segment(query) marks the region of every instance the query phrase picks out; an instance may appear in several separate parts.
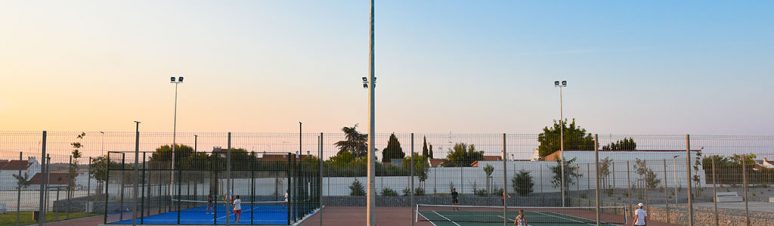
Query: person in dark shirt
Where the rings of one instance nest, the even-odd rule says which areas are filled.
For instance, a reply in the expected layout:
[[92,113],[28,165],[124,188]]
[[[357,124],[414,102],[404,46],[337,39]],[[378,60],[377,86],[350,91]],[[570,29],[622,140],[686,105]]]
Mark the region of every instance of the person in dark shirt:
[[214,199],[212,194],[209,194],[208,197],[207,204],[207,208],[206,213],[208,214],[212,214],[214,211]]
[[457,193],[456,188],[452,188],[451,192],[452,200],[452,204],[454,207],[455,205],[454,210],[460,210],[455,206],[459,204],[458,195],[459,197],[458,191]]

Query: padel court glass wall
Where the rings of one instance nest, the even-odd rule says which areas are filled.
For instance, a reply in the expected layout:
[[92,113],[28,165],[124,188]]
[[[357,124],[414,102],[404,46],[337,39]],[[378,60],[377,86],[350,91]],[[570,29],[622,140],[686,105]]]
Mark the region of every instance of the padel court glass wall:
[[[287,153],[248,152],[242,149],[217,149],[212,152],[196,152],[177,149],[175,159],[175,169],[171,169],[171,152],[140,152],[137,172],[134,168],[134,152],[112,152],[108,153],[106,198],[103,206],[96,207],[105,209],[104,224],[132,224],[133,210],[137,209],[136,223],[148,225],[161,224],[237,224],[260,225],[290,225],[302,219],[320,207],[320,183],[318,159],[312,156]],[[232,206],[226,197],[230,194],[241,199],[241,213],[238,223]],[[135,187],[138,196],[135,200]]]

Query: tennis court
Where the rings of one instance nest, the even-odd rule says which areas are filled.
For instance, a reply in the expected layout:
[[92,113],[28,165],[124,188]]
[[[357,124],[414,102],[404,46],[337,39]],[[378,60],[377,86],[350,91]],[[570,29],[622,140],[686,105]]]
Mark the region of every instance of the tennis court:
[[[563,208],[559,207],[549,208],[532,207],[526,208],[521,208],[509,207],[504,215],[501,207],[461,206],[456,207],[444,206],[424,206],[419,205],[416,218],[420,221],[427,221],[436,226],[489,226],[502,225],[504,220],[508,221],[508,225],[512,225],[517,213],[517,209],[524,209],[525,214],[528,224],[534,226],[548,226],[546,225],[559,226],[596,225],[594,208],[583,207],[581,208]],[[623,214],[619,215],[609,211],[618,207],[612,208],[606,207],[604,216],[601,217],[601,225],[611,226],[616,225],[624,225],[626,220]]]
[[[242,209],[241,218],[239,222],[235,222],[235,214],[232,212],[226,216],[226,205],[221,203],[214,206],[215,211],[211,210],[207,210],[207,202],[180,209],[179,224],[226,224],[227,217],[231,224],[280,225],[289,225],[289,212],[287,203],[283,202],[242,203]],[[178,224],[178,211],[172,211],[148,216],[138,219],[138,223],[143,224]],[[131,224],[131,219],[110,223],[113,224]],[[131,213],[126,214],[131,216]]]

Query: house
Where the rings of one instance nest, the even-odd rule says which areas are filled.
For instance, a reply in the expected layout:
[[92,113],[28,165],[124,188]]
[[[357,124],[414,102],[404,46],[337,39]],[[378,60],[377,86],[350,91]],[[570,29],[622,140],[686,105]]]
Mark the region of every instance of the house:
[[774,161],[772,160],[768,160],[768,158],[764,157],[764,158],[759,165],[764,168],[770,169],[774,169]]
[[[502,157],[500,156],[488,156],[484,155],[481,161],[502,161]],[[475,161],[471,163],[471,167],[479,167],[479,161]]]
[[22,176],[26,174],[31,177],[35,174],[39,173],[41,169],[40,165],[34,157],[31,157],[26,160],[8,160],[0,161],[0,190],[7,190],[15,189],[17,185],[17,181],[13,175],[19,175],[20,170]]
[[443,167],[442,164],[447,160],[445,159],[428,159],[428,164],[429,162],[430,167]]
[[[48,183],[48,187],[65,187],[67,186],[70,179],[70,177],[69,173],[63,172],[50,172],[49,175]],[[32,185],[40,185],[43,180],[43,175],[42,173],[38,173],[34,175],[30,181]]]

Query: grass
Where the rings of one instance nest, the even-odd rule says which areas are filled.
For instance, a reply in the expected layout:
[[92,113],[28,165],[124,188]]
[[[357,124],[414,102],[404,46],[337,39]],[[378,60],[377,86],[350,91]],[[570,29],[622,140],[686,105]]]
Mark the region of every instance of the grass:
[[[0,214],[0,226],[6,226],[17,225],[16,219],[16,212],[8,212],[4,214]],[[19,225],[28,225],[37,223],[32,219],[33,211],[24,211],[20,213],[20,220]],[[46,222],[51,222],[67,220],[64,218],[68,216],[66,213],[56,213],[50,212],[46,214]],[[72,219],[93,216],[96,214],[88,213],[78,212],[76,213],[69,213],[69,218],[67,219]]]

